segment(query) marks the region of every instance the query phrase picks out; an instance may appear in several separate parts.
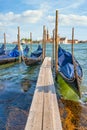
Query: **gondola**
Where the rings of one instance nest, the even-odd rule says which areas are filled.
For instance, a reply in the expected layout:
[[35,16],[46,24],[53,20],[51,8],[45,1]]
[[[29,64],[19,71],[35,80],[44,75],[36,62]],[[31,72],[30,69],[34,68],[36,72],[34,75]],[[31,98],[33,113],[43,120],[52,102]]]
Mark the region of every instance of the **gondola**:
[[[19,51],[18,49],[18,45],[17,45],[14,47],[15,48],[10,51],[4,51],[6,52],[2,55],[0,55],[0,65],[4,65],[5,64],[17,62],[19,58],[20,55],[22,59],[22,51]],[[28,47],[24,47],[26,48],[23,50],[23,53],[26,53],[27,55],[28,51]]]
[[29,50],[29,48],[27,44],[23,51],[23,55],[26,56],[28,56]]
[[4,50],[5,46],[3,43],[0,49],[0,55],[1,55],[5,54],[5,48]]
[[[66,84],[73,89],[76,94],[80,97],[81,97],[80,90],[80,86],[82,79],[83,74],[82,69],[79,63],[75,58],[76,57],[72,57],[72,54],[66,51],[59,46],[58,51],[58,76],[59,80],[58,81],[60,85],[62,81],[64,84],[65,85]],[[73,61],[74,58],[74,63]]]
[[38,45],[38,47],[36,51],[32,52],[30,56],[28,57],[24,57],[25,64],[28,66],[31,66],[37,64],[42,61],[42,49],[40,45]]

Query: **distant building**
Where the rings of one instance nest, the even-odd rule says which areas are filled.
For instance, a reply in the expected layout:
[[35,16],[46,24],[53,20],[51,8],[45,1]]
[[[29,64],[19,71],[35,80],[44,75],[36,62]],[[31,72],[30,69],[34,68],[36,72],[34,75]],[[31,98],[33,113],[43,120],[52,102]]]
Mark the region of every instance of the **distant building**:
[[61,43],[66,44],[67,44],[67,38],[66,37],[62,37],[61,39],[60,37],[60,44],[63,44]]
[[84,41],[82,40],[77,43],[87,43],[87,40]]
[[[69,38],[67,42],[69,43],[72,43],[72,40],[70,39]],[[74,39],[74,43],[78,43],[79,41],[76,39]]]
[[14,44],[18,44],[18,42],[16,41],[11,42]]
[[25,39],[21,39],[21,41],[20,42],[25,44],[25,42],[26,44]]

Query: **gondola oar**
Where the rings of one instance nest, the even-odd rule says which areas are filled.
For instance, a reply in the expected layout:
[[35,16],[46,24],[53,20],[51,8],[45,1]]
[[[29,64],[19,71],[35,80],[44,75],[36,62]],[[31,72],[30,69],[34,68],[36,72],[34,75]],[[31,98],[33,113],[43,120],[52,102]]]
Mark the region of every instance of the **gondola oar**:
[[80,89],[78,76],[76,68],[76,65],[74,57],[74,28],[72,28],[72,59],[74,67],[74,72],[76,80],[79,93],[79,97],[81,98],[81,94]]

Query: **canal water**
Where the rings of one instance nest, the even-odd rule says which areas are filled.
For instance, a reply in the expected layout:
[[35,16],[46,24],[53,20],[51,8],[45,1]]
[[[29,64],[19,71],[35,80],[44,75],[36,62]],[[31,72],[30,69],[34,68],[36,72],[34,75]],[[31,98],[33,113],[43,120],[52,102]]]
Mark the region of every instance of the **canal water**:
[[[37,80],[40,67],[40,63],[39,65],[30,67],[26,66],[24,62],[23,62],[19,64],[12,64],[5,66],[0,66],[0,130],[24,130],[24,129],[28,115],[34,92]],[[81,100],[67,97],[67,96],[64,92],[63,88],[61,89],[60,90],[60,86],[56,85],[56,90],[58,98],[58,100],[60,108],[61,119],[62,119],[63,130],[87,130],[87,85],[87,44],[75,44],[74,47],[74,55],[81,65],[83,70],[83,77],[81,86],[81,90],[82,96]],[[47,48],[46,53],[47,56],[52,56],[52,44],[47,44]],[[71,51],[71,45],[61,44],[61,48],[62,47],[68,51]],[[8,44],[7,44],[7,50],[10,49],[11,49],[16,45]],[[32,50],[34,50],[37,48],[38,44],[33,44],[32,46]],[[22,45],[24,49],[25,46],[26,45]]]

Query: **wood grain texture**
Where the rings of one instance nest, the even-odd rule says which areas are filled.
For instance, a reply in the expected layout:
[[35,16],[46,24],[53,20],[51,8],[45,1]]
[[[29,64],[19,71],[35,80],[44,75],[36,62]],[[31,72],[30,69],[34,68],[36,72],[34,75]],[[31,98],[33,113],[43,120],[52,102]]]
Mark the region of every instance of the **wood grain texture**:
[[50,57],[46,57],[40,69],[40,70],[37,83],[36,88],[33,99],[29,113],[28,119],[26,125],[25,130],[62,130],[62,128],[60,116],[57,100],[56,95],[55,88],[52,75],[51,66],[51,59]]

